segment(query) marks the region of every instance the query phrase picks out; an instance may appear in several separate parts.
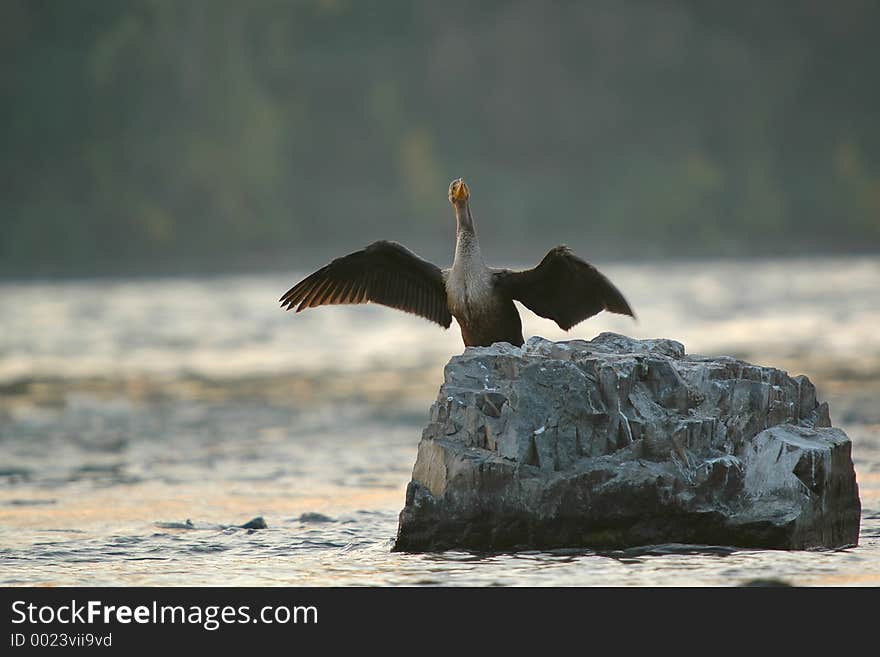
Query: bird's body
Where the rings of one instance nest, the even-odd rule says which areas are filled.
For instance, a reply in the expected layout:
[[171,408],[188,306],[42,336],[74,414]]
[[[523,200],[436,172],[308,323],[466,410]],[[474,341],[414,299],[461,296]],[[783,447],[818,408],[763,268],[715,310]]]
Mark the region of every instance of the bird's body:
[[445,285],[448,308],[460,327],[464,344],[468,346],[487,346],[497,342],[507,342],[519,346],[523,341],[520,318],[512,299],[500,294],[495,284],[494,272],[485,264],[471,217],[461,214],[458,218],[455,258],[452,267],[444,272]]
[[521,319],[512,299],[504,298],[495,288],[492,275],[488,270],[468,272],[456,276],[454,269],[449,271],[446,284],[447,296],[450,311],[460,327],[463,341],[466,346],[487,346],[497,342],[508,342],[520,347],[523,343]]
[[485,264],[468,201],[470,191],[460,178],[451,184],[449,194],[457,219],[456,247],[453,265],[445,271],[420,258],[399,244],[385,241],[375,242],[364,249],[336,259],[291,288],[281,299],[282,307],[298,310],[327,304],[376,302],[422,316],[448,328],[453,317],[458,321],[465,346],[488,346],[497,342],[507,342],[520,347],[523,343],[521,320],[513,300],[518,300],[538,315],[552,319],[564,330],[602,310],[635,316],[625,298],[607,278],[564,246],[553,248],[536,268],[523,271],[490,268]]

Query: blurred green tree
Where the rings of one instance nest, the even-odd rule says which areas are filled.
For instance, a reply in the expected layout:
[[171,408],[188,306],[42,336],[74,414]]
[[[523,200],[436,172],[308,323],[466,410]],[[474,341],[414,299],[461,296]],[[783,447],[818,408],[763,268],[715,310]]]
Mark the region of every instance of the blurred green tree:
[[176,0],[4,0],[0,5],[0,130],[0,274],[14,277],[270,268],[309,268],[331,255],[379,237],[397,239],[442,262],[451,255],[452,225],[444,193],[451,178],[464,175],[472,184],[475,209],[497,260],[534,259],[536,248],[567,242],[590,258],[875,251],[880,247],[880,91],[876,81],[880,4],[857,1],[788,3],[699,1],[631,2],[409,2]]

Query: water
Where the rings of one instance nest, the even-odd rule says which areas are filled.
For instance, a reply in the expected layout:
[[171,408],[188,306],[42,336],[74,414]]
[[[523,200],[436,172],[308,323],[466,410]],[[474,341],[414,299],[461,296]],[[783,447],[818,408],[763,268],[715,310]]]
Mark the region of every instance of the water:
[[[280,311],[275,301],[299,276],[293,273],[227,277],[0,285],[0,585],[727,585],[770,576],[801,585],[880,585],[880,304],[880,260],[867,258],[604,266],[639,314],[639,322],[603,314],[567,333],[523,310],[525,335],[588,338],[606,329],[639,337],[670,337],[682,341],[691,353],[729,354],[809,375],[831,407],[833,421],[851,436],[863,507],[860,547],[828,552],[755,551],[661,546],[602,555],[572,550],[489,555],[454,552],[413,556],[389,552],[421,431],[448,358],[462,349],[455,326],[449,331],[390,309],[369,306],[322,308],[294,316]],[[269,528],[253,531],[235,527],[261,515]]]

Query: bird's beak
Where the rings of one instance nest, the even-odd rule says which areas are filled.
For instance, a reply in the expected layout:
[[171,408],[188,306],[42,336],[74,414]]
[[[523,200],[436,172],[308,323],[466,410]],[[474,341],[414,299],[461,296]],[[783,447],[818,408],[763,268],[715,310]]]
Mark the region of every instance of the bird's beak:
[[459,179],[453,186],[453,190],[452,195],[454,200],[459,202],[467,200],[469,195],[469,191],[463,179]]

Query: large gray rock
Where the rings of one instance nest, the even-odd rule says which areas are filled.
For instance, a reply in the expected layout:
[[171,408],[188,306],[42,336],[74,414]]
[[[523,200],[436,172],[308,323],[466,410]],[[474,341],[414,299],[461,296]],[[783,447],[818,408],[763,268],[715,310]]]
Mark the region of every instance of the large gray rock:
[[711,544],[763,548],[831,548],[857,544],[861,508],[848,438],[841,429],[831,428],[827,404],[817,402],[815,388],[807,378],[725,357],[686,356],[682,344],[669,340],[637,340],[605,332],[592,341],[551,342],[533,337],[521,349],[500,343],[487,348],[469,348],[446,365],[444,382],[424,432],[400,520],[395,551],[424,551],[448,549],[503,550],[578,546],[608,548],[667,543]]

